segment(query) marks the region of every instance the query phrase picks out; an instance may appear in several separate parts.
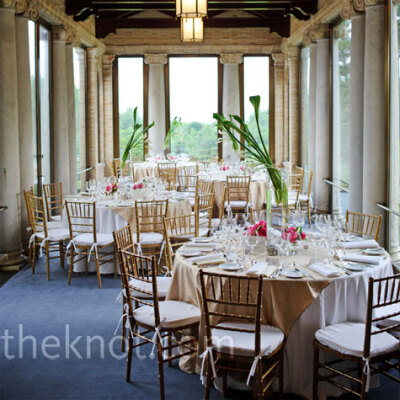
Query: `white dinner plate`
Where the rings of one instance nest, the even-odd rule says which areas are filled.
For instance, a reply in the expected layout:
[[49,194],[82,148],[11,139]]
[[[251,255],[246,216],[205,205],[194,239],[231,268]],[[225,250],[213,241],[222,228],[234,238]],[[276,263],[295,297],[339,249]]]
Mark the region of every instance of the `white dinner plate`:
[[193,242],[200,243],[211,243],[214,239],[210,237],[196,237],[192,239]]
[[281,275],[289,278],[296,279],[303,278],[304,276],[305,275],[301,272],[294,269],[284,269],[281,273]]
[[357,263],[348,262],[346,266],[345,264],[345,268],[352,271],[362,271],[369,267],[365,264]]
[[202,252],[197,250],[193,250],[183,249],[181,252],[182,255],[186,257],[193,257],[202,255]]
[[224,263],[218,266],[220,267],[220,268],[227,271],[237,271],[241,269],[242,269],[242,265],[241,265],[238,263]]
[[385,250],[382,248],[370,248],[363,251],[365,254],[372,255],[383,255],[385,254]]

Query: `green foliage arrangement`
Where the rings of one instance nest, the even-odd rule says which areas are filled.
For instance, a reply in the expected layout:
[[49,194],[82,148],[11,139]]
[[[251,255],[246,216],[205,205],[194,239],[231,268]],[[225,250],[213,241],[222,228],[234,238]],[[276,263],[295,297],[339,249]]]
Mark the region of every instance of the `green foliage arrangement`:
[[170,140],[172,136],[181,125],[182,125],[181,118],[175,117],[172,122],[166,136],[164,143],[164,149],[166,149],[168,147]]
[[[268,151],[261,132],[260,125],[260,96],[251,96],[250,101],[254,109],[258,137],[250,131],[248,126],[238,115],[229,115],[229,120],[223,115],[216,113],[213,114],[213,118],[217,121],[217,127],[231,140],[235,151],[239,151],[241,145],[244,149],[244,156],[256,165],[263,165],[267,170],[275,191],[275,201],[280,204],[287,200],[288,194],[287,186],[283,180],[280,171],[274,167],[273,163]],[[245,140],[241,144],[240,136]]]
[[133,111],[133,131],[131,136],[125,148],[122,158],[122,162],[121,167],[124,168],[126,161],[130,155],[130,152],[136,148],[141,147],[148,141],[148,136],[147,134],[149,129],[155,125],[153,120],[151,124],[144,128],[142,124],[137,122],[137,111],[138,107],[135,107]]

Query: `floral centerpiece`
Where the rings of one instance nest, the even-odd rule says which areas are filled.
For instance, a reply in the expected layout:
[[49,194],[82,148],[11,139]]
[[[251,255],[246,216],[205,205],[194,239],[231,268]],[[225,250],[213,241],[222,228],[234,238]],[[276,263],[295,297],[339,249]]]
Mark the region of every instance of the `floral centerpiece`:
[[298,243],[296,242],[298,241],[307,239],[306,238],[306,234],[302,231],[302,227],[300,226],[296,226],[298,227],[291,226],[293,227],[287,227],[282,234],[282,238],[289,241],[294,244]]
[[260,221],[249,227],[247,229],[245,234],[249,236],[256,236],[263,237],[267,237],[267,225],[266,221],[262,220],[260,220]]
[[135,183],[134,182],[133,189],[133,190],[137,190],[146,188],[145,184],[143,183],[145,182],[140,181]]
[[229,169],[229,165],[222,165],[221,167],[220,165],[220,170],[225,171],[229,171],[230,167]]
[[108,196],[112,195],[117,192],[118,188],[119,188],[117,184],[112,182],[108,184],[107,185],[105,191],[106,196]]

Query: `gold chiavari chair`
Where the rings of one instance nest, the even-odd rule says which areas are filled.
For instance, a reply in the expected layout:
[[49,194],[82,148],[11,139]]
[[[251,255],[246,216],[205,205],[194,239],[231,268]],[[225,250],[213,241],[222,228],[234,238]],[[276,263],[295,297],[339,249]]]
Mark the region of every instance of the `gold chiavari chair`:
[[126,162],[123,169],[121,166],[122,164],[120,159],[116,159],[114,160],[113,161],[113,176],[118,177],[116,178],[128,176],[130,175],[130,162],[128,159]]
[[167,215],[168,207],[168,200],[156,200],[154,201],[135,201],[136,231],[135,245],[138,253],[141,254],[145,253],[154,254],[155,251],[159,252],[161,261],[163,250],[163,246],[165,242],[164,231],[164,219]]
[[196,231],[196,218],[195,214],[189,214],[185,215],[164,218],[164,231],[166,246],[165,244],[166,252],[166,262],[168,270],[172,272],[173,266],[173,257],[177,249],[185,243],[189,241],[193,238],[197,236]]
[[[311,192],[313,175],[313,171],[309,170],[307,174],[308,175],[307,180],[307,188],[305,193],[301,193],[299,197],[299,201],[300,209],[306,212],[308,217],[309,226],[311,229],[311,209],[312,205]],[[303,188],[304,186],[304,176],[303,178]]]
[[[400,321],[388,327],[380,327],[383,321],[400,315],[400,274],[394,276],[376,279],[369,278],[366,322],[344,322],[324,327],[316,332],[313,341],[314,352],[313,399],[318,399],[318,382],[326,382],[366,400],[371,374],[382,374],[400,383],[400,378],[387,372],[393,369],[400,371],[400,341],[387,331],[400,327]],[[335,377],[340,377],[358,385],[358,391],[334,380]],[[328,353],[333,359],[325,363],[319,360],[319,352]],[[339,368],[338,364],[345,361],[355,363],[357,367]],[[385,311],[389,307],[398,305],[397,312]],[[327,374],[320,374],[320,369],[326,370]],[[355,371],[359,371],[357,376],[351,375]]]
[[169,190],[176,190],[177,172],[176,163],[166,162],[162,162],[157,164],[158,174],[159,177],[168,183]]
[[[66,201],[66,205],[70,236],[70,242],[68,245],[70,252],[70,261],[68,277],[68,285],[70,285],[74,264],[84,259],[85,265],[85,273],[88,274],[88,263],[93,255],[95,260],[98,285],[101,288],[100,266],[109,262],[113,262],[114,266],[114,277],[117,278],[117,269],[114,250],[113,248],[114,242],[112,234],[104,233],[98,233],[96,230],[96,202],[74,202]],[[112,247],[111,252],[105,249]]]
[[[167,362],[170,366],[172,360],[198,352],[196,338],[187,339],[187,332],[181,341],[173,339],[173,333],[177,338],[184,334],[183,330],[191,329],[197,331],[201,314],[199,308],[191,304],[179,301],[165,301],[159,302],[157,280],[152,278],[157,275],[157,265],[155,256],[151,257],[140,256],[127,251],[121,250],[122,262],[122,270],[124,286],[127,296],[127,309],[130,333],[128,341],[128,348],[126,374],[126,381],[130,382],[133,349],[146,344],[153,344],[157,351],[158,372],[160,392],[160,399],[165,399],[163,363]],[[172,356],[172,349],[179,348],[179,354]],[[144,299],[143,295],[152,296],[151,300]],[[153,337],[148,337],[148,333],[153,333]],[[164,350],[168,355],[163,356]]]
[[183,168],[184,175],[194,176],[194,175],[198,174],[199,170],[199,165],[196,163],[195,165],[185,166]]
[[[134,254],[134,243],[132,230],[129,224],[124,227],[118,230],[113,232],[114,242],[115,247],[118,257],[119,265],[122,266],[123,262],[121,254],[121,251],[128,251]],[[122,323],[122,351],[125,351],[126,327],[127,315],[124,311],[128,302],[127,297],[125,293],[123,282],[123,276],[121,273],[122,293],[123,314]],[[158,293],[159,300],[163,300],[166,298],[171,282],[171,277],[165,277],[157,277]],[[136,293],[137,296],[149,299],[149,298],[153,297],[151,295]],[[120,271],[122,268],[120,266]]]
[[[29,219],[30,219],[32,226],[32,234],[29,245],[32,249],[31,258],[32,273],[35,273],[36,255],[37,248],[45,248],[46,261],[47,279],[50,280],[50,259],[59,258],[61,267],[64,268],[64,242],[70,239],[69,230],[60,228],[52,229],[48,229],[47,224],[47,218],[43,198],[26,194],[28,202],[28,212],[30,215]],[[59,255],[51,258],[49,254],[54,252],[59,252]]]
[[347,210],[346,213],[346,219],[345,228],[346,232],[361,235],[365,235],[373,237],[377,242],[379,235],[382,217],[378,216],[360,213],[355,212],[351,212]]
[[213,214],[215,193],[210,193],[208,194],[197,194],[195,200],[196,232],[196,236],[207,236],[210,234],[212,226],[212,220]]
[[46,204],[47,217],[48,221],[61,221],[62,219],[63,201],[62,182],[55,182],[57,183],[43,184],[43,188],[44,196]]
[[[198,172],[204,172],[208,170],[206,169],[208,169],[210,165],[210,161],[199,161],[198,164]],[[218,162],[218,161],[219,160],[215,161]]]
[[227,371],[235,371],[248,374],[247,385],[253,378],[253,392],[258,399],[263,399],[268,389],[277,377],[279,380],[279,390],[280,398],[283,399],[283,353],[285,337],[282,331],[278,328],[261,323],[263,277],[257,277],[239,276],[207,272],[201,269],[200,276],[207,340],[207,350],[203,353],[204,361],[201,375],[203,375],[206,359],[208,363],[204,399],[209,399],[211,380],[217,377],[218,372],[222,372],[223,382],[223,395],[225,395]]
[[178,185],[179,191],[188,193],[193,197],[196,195],[198,176],[196,175],[179,175],[177,176],[178,180]]
[[197,184],[197,191],[196,189],[197,194],[209,194],[214,193],[214,182],[212,181],[206,180],[199,178]]
[[[29,241],[33,233],[33,222],[31,216],[30,205],[28,196],[34,196],[33,186],[28,190],[24,190],[24,197],[27,213],[28,221],[28,225],[30,226],[26,227],[27,232],[28,230],[29,236]],[[32,265],[32,246],[28,246],[28,257],[29,265]]]
[[220,219],[222,219],[224,214],[225,210],[230,209],[233,214],[242,213],[246,212],[250,207],[249,199],[251,176],[227,176],[223,196],[220,207]]

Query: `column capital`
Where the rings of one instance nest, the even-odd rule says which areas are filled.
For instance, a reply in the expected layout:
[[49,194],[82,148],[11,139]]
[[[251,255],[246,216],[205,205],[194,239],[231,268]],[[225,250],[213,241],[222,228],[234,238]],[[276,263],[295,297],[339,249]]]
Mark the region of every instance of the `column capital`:
[[6,8],[15,11],[15,0],[0,0],[0,8]]
[[59,42],[63,42],[65,43],[67,38],[67,34],[66,30],[63,25],[56,25],[52,27],[53,39],[53,41]]
[[364,0],[364,3],[365,7],[380,5],[384,5],[385,4],[385,0]]
[[243,54],[239,53],[221,53],[220,56],[220,60],[221,64],[241,64],[243,61]]
[[271,54],[275,66],[279,66],[284,67],[285,61],[285,55],[282,53]]
[[92,48],[87,48],[87,51],[88,59],[95,59],[96,61],[99,60],[99,59],[103,53],[103,52],[100,48],[96,47],[90,47]]
[[163,64],[161,65],[167,64],[168,60],[168,54],[166,53],[153,53],[151,54],[145,54],[144,57],[144,63],[147,64]]
[[357,15],[358,13],[354,5],[354,4],[353,0],[346,0],[342,8],[341,9],[340,14],[341,18],[345,19],[346,20],[350,20],[352,17]]
[[115,55],[113,54],[103,54],[102,57],[103,70],[105,68],[109,68],[111,69],[113,64],[114,58],[115,60]]
[[329,37],[329,26],[325,24],[320,24],[311,28],[309,35],[312,42],[315,42],[319,40],[328,39]]
[[289,58],[298,58],[299,56],[300,51],[299,47],[291,45],[288,44],[287,39],[283,40],[282,39],[281,49],[282,53],[286,55]]

